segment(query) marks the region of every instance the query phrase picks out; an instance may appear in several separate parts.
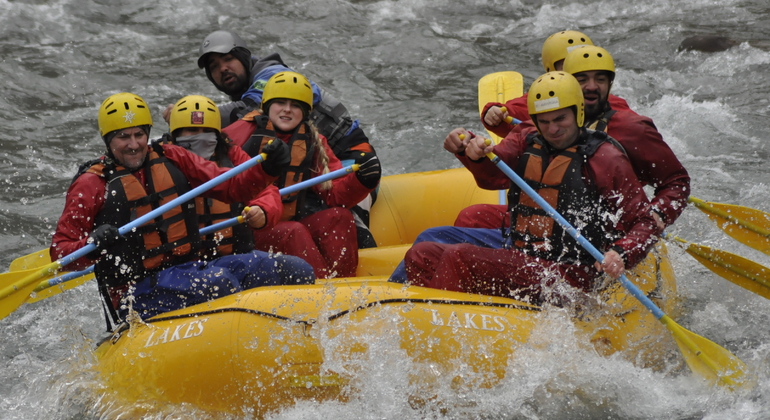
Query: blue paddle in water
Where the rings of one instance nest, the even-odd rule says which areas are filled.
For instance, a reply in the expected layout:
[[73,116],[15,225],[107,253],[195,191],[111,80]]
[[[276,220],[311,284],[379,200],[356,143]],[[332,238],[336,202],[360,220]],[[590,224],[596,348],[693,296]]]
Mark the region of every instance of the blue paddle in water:
[[[690,369],[713,382],[732,388],[749,384],[752,382],[746,372],[748,368],[741,360],[722,347],[701,336],[695,334],[680,326],[655,305],[646,295],[623,274],[618,279],[623,287],[634,297],[644,305],[672,334]],[[504,162],[492,152],[488,152],[487,156],[506,176],[527,194],[544,210],[555,220],[585,249],[599,262],[603,261],[604,255],[586,239],[544,199]],[[487,145],[491,144],[491,140],[487,140]]]

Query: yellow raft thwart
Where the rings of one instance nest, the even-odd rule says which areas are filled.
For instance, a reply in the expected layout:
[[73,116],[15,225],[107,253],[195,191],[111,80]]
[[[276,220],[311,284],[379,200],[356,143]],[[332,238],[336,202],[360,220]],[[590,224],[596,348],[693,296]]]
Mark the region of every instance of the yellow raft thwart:
[[[457,386],[492,387],[505,378],[507,366],[516,356],[516,350],[526,343],[543,315],[540,307],[513,299],[459,293],[391,283],[386,281],[413,239],[427,227],[452,224],[459,210],[473,203],[496,203],[498,192],[479,190],[470,175],[463,169],[383,177],[379,198],[372,210],[372,231],[380,247],[361,251],[358,274],[366,277],[326,280],[310,286],[279,286],[258,288],[158,316],[117,333],[99,346],[97,367],[107,387],[128,404],[139,402],[188,403],[200,409],[260,416],[300,400],[344,400],[355,390],[350,387],[355,371],[348,364],[366,357],[374,338],[390,340],[417,366],[427,366],[427,372],[414,372],[413,379],[427,398],[437,381],[450,381]],[[663,326],[636,301],[615,284],[599,293],[601,301],[574,318],[575,327],[590,337],[587,341],[604,356],[618,352],[644,366],[652,366],[671,341]],[[665,311],[670,311],[675,291],[675,280],[662,244],[629,277]],[[457,374],[458,360],[474,374]]]

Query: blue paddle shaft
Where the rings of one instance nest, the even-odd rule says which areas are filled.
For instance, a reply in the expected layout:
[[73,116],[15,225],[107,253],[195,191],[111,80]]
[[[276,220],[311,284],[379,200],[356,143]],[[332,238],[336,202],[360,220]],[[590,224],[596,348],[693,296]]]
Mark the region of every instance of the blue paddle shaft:
[[[346,174],[357,170],[358,166],[353,164],[320,176],[312,178],[279,190],[281,196],[290,194],[295,192],[321,183],[330,180],[338,178]],[[47,287],[49,287],[69,281],[91,273],[95,270],[93,265],[82,271],[68,273],[54,278],[47,281]],[[239,217],[234,217],[224,221],[205,227],[200,230],[200,235],[207,235],[222,229],[233,226],[239,223]]]
[[96,266],[92,265],[82,271],[72,272],[54,278],[46,281],[45,287],[37,286],[40,290],[63,283],[89,274],[93,272]]
[[[195,188],[150,212],[126,224],[119,229],[119,233],[123,235],[153,219],[171,209],[196,197],[202,193],[211,189],[225,181],[243,172],[260,163],[264,160],[262,155],[258,155],[239,165]],[[90,243],[76,251],[58,260],[59,268],[63,267],[72,262],[88,254],[96,249],[96,244]]]
[[[350,165],[334,171],[317,177],[312,178],[279,190],[279,194],[282,196],[291,194],[298,191],[321,183],[330,180],[340,177],[357,169],[354,165]],[[206,227],[200,230],[200,235],[206,235],[228,227],[234,226],[240,222],[236,216],[232,218]]]
[[[488,155],[494,164],[519,187],[524,191],[544,210],[553,218],[585,249],[599,262],[603,261],[604,255],[596,248],[584,237],[546,201],[533,189],[516,174],[509,166],[493,153],[489,153]],[[621,285],[644,305],[658,320],[664,316],[664,312],[659,308],[637,287],[623,274],[619,279]]]
[[330,180],[338,178],[348,173],[353,172],[358,169],[358,165],[353,164],[325,174],[304,181],[279,190],[280,196],[288,195],[298,191],[324,182]]

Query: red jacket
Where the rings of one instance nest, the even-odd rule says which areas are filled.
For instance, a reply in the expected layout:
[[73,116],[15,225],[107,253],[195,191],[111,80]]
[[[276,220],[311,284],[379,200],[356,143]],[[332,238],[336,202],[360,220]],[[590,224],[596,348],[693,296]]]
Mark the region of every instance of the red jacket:
[[[85,246],[90,233],[95,229],[94,221],[104,205],[107,190],[105,179],[91,173],[83,173],[70,186],[66,196],[64,209],[60,218],[49,250],[52,260],[57,260]],[[258,165],[200,194],[226,203],[249,202],[277,179],[268,175]],[[227,168],[220,168],[216,163],[204,159],[178,146],[167,144],[162,146],[165,156],[184,173],[192,188],[199,186],[217,176],[226,172]],[[94,261],[84,256],[68,265],[69,269],[80,270],[92,265]],[[145,183],[144,172],[140,170],[133,174]]]
[[[631,268],[645,257],[649,248],[656,240],[656,232],[655,223],[650,212],[650,204],[635,174],[627,157],[618,149],[610,143],[603,143],[583,167],[583,175],[587,183],[593,184],[601,196],[606,199],[606,204],[610,213],[619,216],[614,228],[625,235],[613,243],[625,250],[623,255],[626,262],[626,268]],[[488,159],[484,159],[479,162],[472,161],[465,156],[457,155],[458,159],[470,170],[481,188],[495,190],[509,188],[512,184],[508,177]],[[512,133],[493,148],[503,162],[515,169],[527,146],[526,135],[534,131],[534,126],[517,133]]]
[[[332,180],[332,188],[325,190],[321,190],[319,185],[312,187],[314,192],[322,198],[329,207],[353,207],[365,198],[374,189],[369,189],[360,184],[354,172]],[[247,142],[257,127],[257,123],[253,121],[239,120],[222,130],[236,145],[241,146]],[[330,172],[334,171],[343,167],[340,161],[334,154],[328,144],[327,139],[319,133],[325,152],[329,159],[328,168]],[[316,154],[316,166],[312,172],[314,177],[322,174],[320,161]],[[290,134],[283,135],[277,134],[284,142],[288,142]]]
[[662,218],[666,225],[672,225],[687,206],[687,200],[690,193],[690,178],[687,171],[670,148],[665,142],[651,119],[632,112],[619,110],[611,117],[607,129],[607,134],[620,142],[627,154],[634,171],[643,185],[650,185],[654,187],[654,197],[650,200],[653,208]]
[[[264,211],[266,218],[266,225],[259,229],[269,229],[275,226],[280,220],[283,210],[283,204],[277,187],[272,184],[268,186],[253,199],[247,202],[248,207],[258,206]],[[231,144],[228,152],[228,156],[231,162],[236,166],[251,159],[247,153],[242,150],[237,144]]]
[[[610,94],[611,108],[616,111],[610,120],[606,132],[624,147],[635,173],[643,185],[652,185],[655,189],[652,207],[662,218],[666,225],[671,225],[681,214],[686,206],[690,190],[690,178],[686,170],[670,148],[665,142],[651,119],[640,115],[630,110],[626,101]],[[515,116],[523,121],[514,131],[509,124],[501,124],[497,127],[486,127],[491,131],[499,135],[506,131],[513,132],[535,128],[528,114],[523,118]],[[505,103],[510,115],[526,112],[526,95]],[[490,106],[501,106],[491,102],[485,107],[484,114]]]

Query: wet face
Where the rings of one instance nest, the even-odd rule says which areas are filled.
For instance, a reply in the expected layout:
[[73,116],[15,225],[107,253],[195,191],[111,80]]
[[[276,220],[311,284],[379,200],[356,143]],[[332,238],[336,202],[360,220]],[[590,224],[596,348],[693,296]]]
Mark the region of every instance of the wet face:
[[611,85],[611,80],[610,73],[606,71],[587,71],[574,74],[581,86],[584,98],[586,119],[590,121],[598,118],[604,110],[606,106]]
[[576,122],[575,114],[572,108],[559,109],[535,115],[540,132],[546,141],[555,149],[565,149],[574,143],[578,137],[579,129]]
[[207,68],[217,88],[229,95],[235,95],[245,91],[249,81],[247,72],[242,63],[234,55],[230,54],[210,53],[207,57]]
[[131,127],[119,131],[111,140],[109,146],[111,152],[117,163],[132,171],[136,170],[142,167],[147,154],[148,137],[144,130],[138,127]]
[[303,109],[299,102],[289,99],[279,98],[271,101],[268,111],[268,117],[275,127],[279,130],[287,132],[294,130],[300,123],[303,119]]

